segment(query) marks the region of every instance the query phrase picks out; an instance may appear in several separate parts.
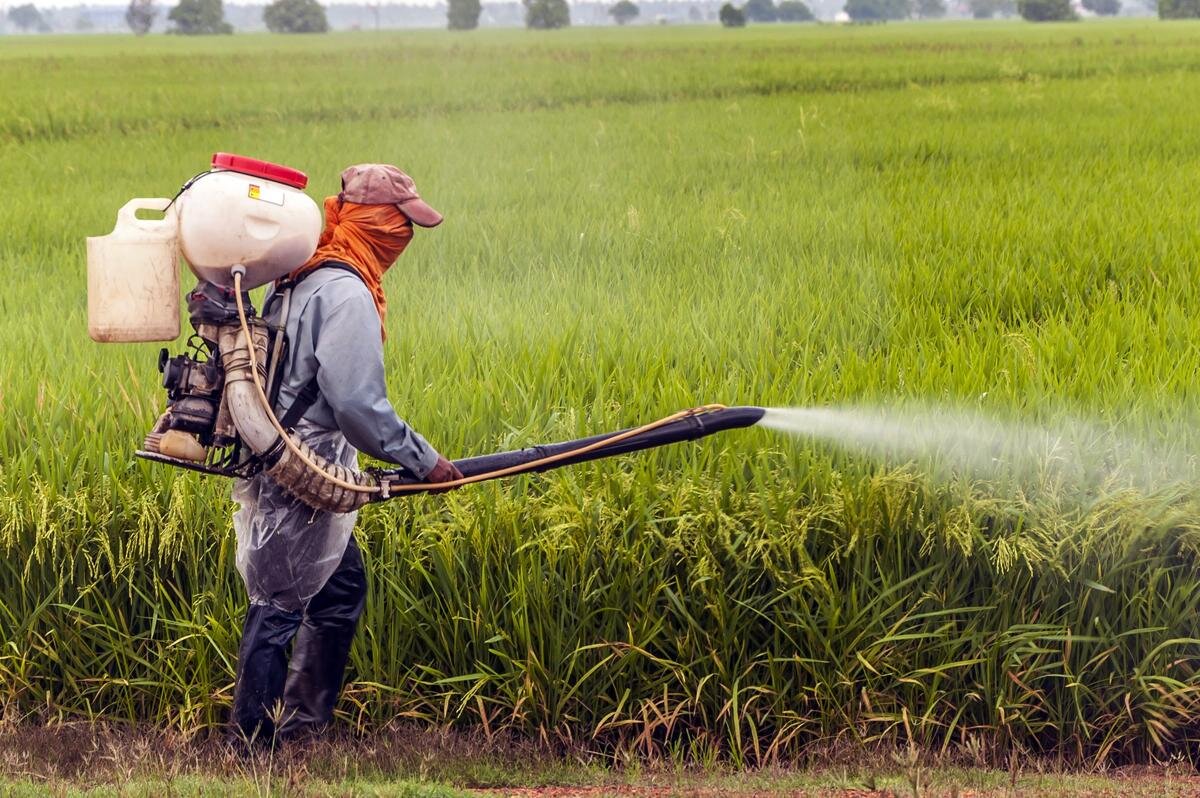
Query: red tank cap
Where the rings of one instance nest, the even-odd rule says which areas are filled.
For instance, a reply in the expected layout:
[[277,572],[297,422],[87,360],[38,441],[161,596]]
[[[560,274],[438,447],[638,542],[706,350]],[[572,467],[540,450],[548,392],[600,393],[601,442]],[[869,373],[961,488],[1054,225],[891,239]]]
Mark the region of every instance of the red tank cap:
[[218,152],[213,155],[211,164],[214,169],[228,170],[284,184],[299,189],[304,189],[308,181],[307,175],[303,172],[289,167],[235,154]]

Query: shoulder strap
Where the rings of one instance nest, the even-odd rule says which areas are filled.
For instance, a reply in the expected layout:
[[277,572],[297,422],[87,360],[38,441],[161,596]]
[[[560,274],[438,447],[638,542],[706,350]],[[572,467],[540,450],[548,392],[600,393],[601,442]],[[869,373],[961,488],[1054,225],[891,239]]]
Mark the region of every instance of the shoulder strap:
[[353,275],[360,280],[363,280],[362,275],[356,270],[348,264],[334,260],[326,260],[318,266],[301,274],[297,277],[284,280],[279,284],[289,287],[294,287],[298,285],[310,276],[323,269],[332,269],[346,272]]
[[280,313],[280,323],[271,328],[272,341],[268,359],[269,363],[267,381],[270,403],[273,408],[278,398],[279,389],[282,383],[283,370],[282,365],[288,346],[286,331],[288,317],[290,310],[292,287],[285,287],[280,290],[274,290],[265,302],[264,309],[264,319],[275,301],[279,301],[283,304]]
[[319,389],[317,377],[315,375],[302,388],[296,398],[285,413],[280,419],[280,424],[284,429],[291,430],[319,398]]

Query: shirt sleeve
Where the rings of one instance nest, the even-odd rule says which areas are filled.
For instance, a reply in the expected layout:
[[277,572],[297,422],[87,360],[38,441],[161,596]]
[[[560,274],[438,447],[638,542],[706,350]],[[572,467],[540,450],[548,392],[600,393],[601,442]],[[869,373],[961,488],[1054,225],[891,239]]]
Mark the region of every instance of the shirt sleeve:
[[316,318],[315,353],[318,364],[317,380],[320,393],[330,408],[339,428],[354,447],[375,458],[399,465],[423,479],[436,464],[439,454],[426,440],[398,416],[387,396],[379,318],[372,299],[360,282],[351,291],[340,292],[328,302],[322,301]]

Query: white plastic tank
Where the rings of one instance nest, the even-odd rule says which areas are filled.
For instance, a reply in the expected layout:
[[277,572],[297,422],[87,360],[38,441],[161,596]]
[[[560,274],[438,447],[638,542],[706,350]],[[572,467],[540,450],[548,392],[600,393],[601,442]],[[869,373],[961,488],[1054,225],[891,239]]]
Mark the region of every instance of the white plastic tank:
[[180,334],[180,292],[176,220],[173,212],[158,220],[139,219],[136,214],[139,210],[166,211],[172,201],[164,198],[140,198],[131,200],[119,210],[114,230],[108,236],[87,237],[88,313],[89,336],[97,342],[142,342],[175,340]]
[[197,277],[219,285],[232,286],[231,268],[239,263],[247,268],[242,287],[249,289],[277,279],[303,264],[315,252],[322,225],[320,208],[302,190],[308,182],[306,174],[290,168],[236,155],[217,153],[213,158],[213,170],[194,179],[177,198],[175,207],[179,218],[179,238],[184,258]]

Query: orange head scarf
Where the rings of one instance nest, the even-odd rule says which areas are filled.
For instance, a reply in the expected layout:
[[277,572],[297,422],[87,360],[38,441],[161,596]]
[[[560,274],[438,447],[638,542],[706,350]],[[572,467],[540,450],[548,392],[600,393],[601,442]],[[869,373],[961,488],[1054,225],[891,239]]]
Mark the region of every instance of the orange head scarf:
[[358,273],[372,294],[382,324],[386,311],[386,300],[382,285],[383,275],[393,264],[409,243],[413,234],[411,221],[394,205],[360,204],[345,202],[338,196],[327,197],[324,202],[325,226],[314,254],[307,262],[288,275],[288,279],[294,280],[318,268],[328,261],[338,261],[351,267]]

